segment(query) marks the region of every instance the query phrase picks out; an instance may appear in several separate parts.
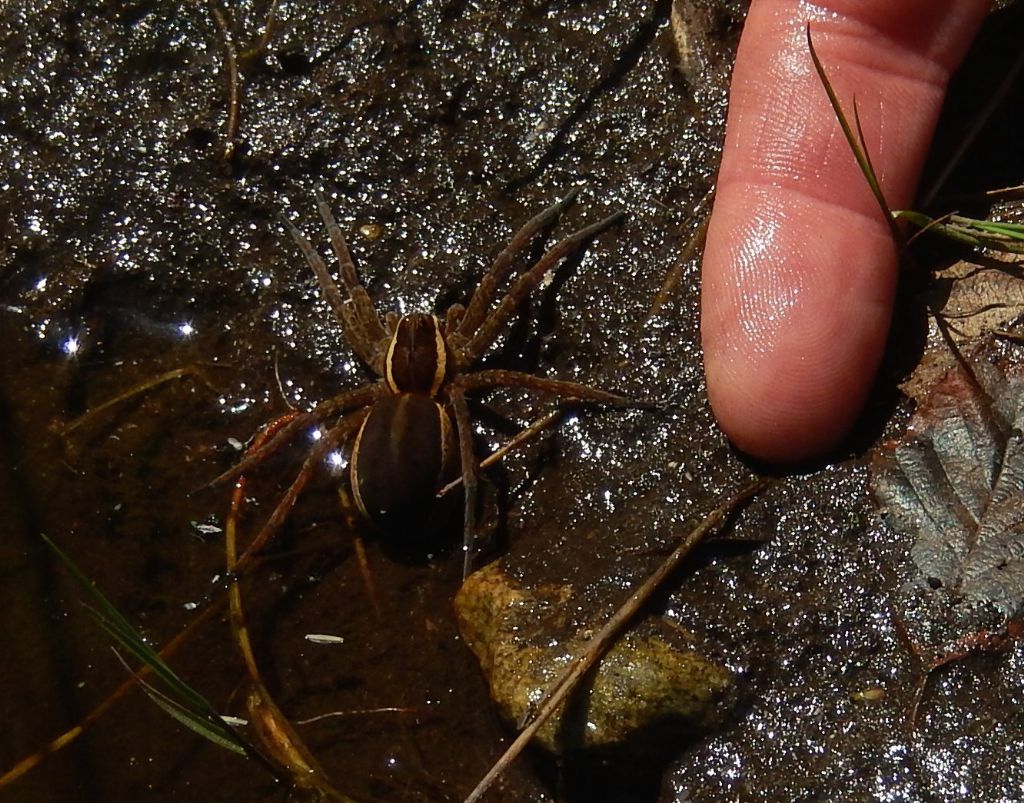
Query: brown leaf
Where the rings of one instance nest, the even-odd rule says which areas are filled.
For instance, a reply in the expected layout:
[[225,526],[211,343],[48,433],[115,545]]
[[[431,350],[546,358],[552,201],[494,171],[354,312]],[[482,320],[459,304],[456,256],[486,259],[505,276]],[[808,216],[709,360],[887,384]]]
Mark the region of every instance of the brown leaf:
[[886,445],[872,463],[872,483],[877,498],[895,528],[915,538],[910,557],[918,573],[901,591],[897,603],[909,635],[916,644],[930,650],[1001,629],[1024,609],[1024,376],[1018,373],[1007,375],[985,362],[974,365],[977,381],[958,367],[935,386],[913,417],[903,439]]

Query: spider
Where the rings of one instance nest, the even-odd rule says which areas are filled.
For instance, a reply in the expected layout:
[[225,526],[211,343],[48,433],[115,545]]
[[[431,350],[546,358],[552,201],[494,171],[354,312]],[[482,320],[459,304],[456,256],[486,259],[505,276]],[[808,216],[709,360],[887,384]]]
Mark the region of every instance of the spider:
[[318,465],[355,433],[349,467],[352,495],[361,514],[380,531],[401,537],[418,531],[444,483],[461,472],[464,502],[464,576],[470,573],[476,526],[479,464],[473,449],[467,394],[502,387],[522,387],[576,400],[619,406],[631,403],[625,397],[575,382],[537,376],[516,370],[473,370],[514,313],[550,269],[585,242],[624,218],[622,211],[572,233],[553,245],[528,269],[512,279],[504,296],[495,304],[499,285],[509,277],[514,261],[536,234],[555,221],[577,196],[576,190],[525,223],[492,263],[466,305],[454,304],[445,313],[443,323],[437,316],[418,312],[400,316],[390,311],[382,321],[357,274],[342,233],[321,191],[316,192],[317,205],[340,269],[344,294],[334,282],[323,259],[304,235],[287,218],[282,222],[311,268],[354,353],[378,376],[376,380],[323,401],[309,412],[291,414],[286,422],[276,421],[275,432],[218,480],[240,475],[280,448],[302,428],[333,421],[307,456],[294,480],[254,541],[263,544],[279,528]]

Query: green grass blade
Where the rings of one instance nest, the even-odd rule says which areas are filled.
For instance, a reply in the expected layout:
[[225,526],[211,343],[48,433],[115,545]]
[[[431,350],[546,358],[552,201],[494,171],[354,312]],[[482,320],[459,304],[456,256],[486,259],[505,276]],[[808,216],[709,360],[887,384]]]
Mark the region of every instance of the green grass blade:
[[[847,138],[848,143],[855,154],[859,154],[858,163],[861,168],[878,203],[883,214],[889,217],[891,212],[880,186],[867,145],[855,95],[852,99],[853,114],[857,137],[857,146],[850,138],[849,126],[841,116],[842,112],[840,107],[834,105]],[[827,81],[823,69],[819,74],[823,81]],[[829,92],[830,100],[836,97],[834,92]],[[838,104],[838,99],[834,99],[835,104]],[[828,89],[832,90],[829,84]]]
[[899,234],[894,225],[890,209],[882,191],[868,153],[855,99],[853,103],[856,134],[850,124],[814,47],[809,23],[806,29],[808,47],[814,66],[846,139],[861,170],[885,218],[898,242],[900,242]]
[[988,232],[1014,240],[1024,241],[1024,225],[1012,223],[982,220],[972,220],[973,225],[985,232]]
[[1024,254],[1024,225],[973,219],[956,215],[935,219],[927,215],[909,210],[890,211],[881,188],[869,154],[855,97],[853,101],[854,128],[849,122],[814,47],[809,23],[806,29],[808,48],[816,71],[846,139],[863,174],[898,243],[904,243],[896,221],[904,221],[958,243],[974,248],[988,249],[1015,254]]
[[206,700],[180,679],[121,613],[80,570],[75,563],[44,534],[44,540],[91,598],[95,606],[89,609],[107,633],[122,647],[151,669],[155,675],[163,681],[172,692],[192,707],[208,713],[217,714]]
[[144,690],[153,702],[160,707],[170,716],[189,729],[220,747],[246,757],[248,753],[244,745],[238,741],[232,730],[222,722],[218,723],[203,717],[197,717],[194,712],[186,708],[179,703],[148,684],[141,683]]
[[[94,606],[87,606],[101,628],[125,651],[150,669],[167,688],[169,696],[145,684],[147,694],[178,721],[222,747],[247,755],[249,751],[244,744],[223,721],[219,714],[205,698],[183,681],[145,641],[142,636],[68,556],[46,536],[42,535],[44,541],[92,600]],[[160,694],[163,699],[158,701],[154,694]]]
[[952,241],[974,248],[986,249],[1015,254],[1024,254],[1024,225],[967,218],[959,215],[952,215],[946,218],[934,219],[927,215],[909,210],[898,210],[892,213],[894,220],[904,220],[924,230],[935,233]]

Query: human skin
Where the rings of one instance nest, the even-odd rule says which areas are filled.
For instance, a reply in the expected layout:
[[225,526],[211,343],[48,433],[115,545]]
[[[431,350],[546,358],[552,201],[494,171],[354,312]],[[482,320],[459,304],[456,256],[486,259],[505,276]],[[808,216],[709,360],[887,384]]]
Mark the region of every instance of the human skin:
[[833,87],[849,112],[855,95],[870,155],[891,208],[910,206],[950,76],[961,61],[989,8],[988,0],[834,0],[813,5],[795,0],[753,0],[740,43],[732,80],[725,144],[702,268],[701,333],[710,403],[720,426],[739,449],[755,458],[781,464],[812,460],[834,448],[849,431],[863,407],[882,355],[892,315],[898,262],[890,231],[851,153],[813,67],[806,40],[807,24]]

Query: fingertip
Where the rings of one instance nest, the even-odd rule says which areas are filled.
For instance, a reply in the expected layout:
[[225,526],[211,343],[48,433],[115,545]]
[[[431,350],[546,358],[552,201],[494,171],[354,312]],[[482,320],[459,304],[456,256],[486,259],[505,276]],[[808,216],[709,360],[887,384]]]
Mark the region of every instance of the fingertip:
[[[756,458],[778,463],[800,462],[825,454],[848,434],[866,400],[886,344],[898,267],[896,251],[888,226],[857,167],[811,65],[806,39],[808,7],[796,0],[763,0],[752,4],[734,71],[725,147],[704,258],[701,331],[710,404],[721,427],[738,448]],[[983,2],[935,2],[928,26],[906,29],[907,10],[886,0],[834,1],[814,29],[815,45],[841,99],[857,96],[872,158],[889,202],[902,205],[911,199],[950,73],[984,15]]]
[[823,454],[837,445],[850,429],[864,403],[885,346],[897,273],[897,252],[886,228],[849,211],[821,207],[812,197],[780,197],[777,188],[764,188],[739,195],[727,193],[719,200],[705,257],[705,288],[701,326],[710,404],[719,424],[739,450],[772,463],[799,463]]

